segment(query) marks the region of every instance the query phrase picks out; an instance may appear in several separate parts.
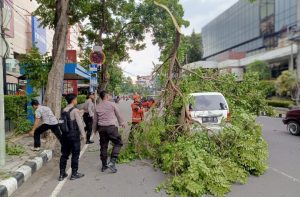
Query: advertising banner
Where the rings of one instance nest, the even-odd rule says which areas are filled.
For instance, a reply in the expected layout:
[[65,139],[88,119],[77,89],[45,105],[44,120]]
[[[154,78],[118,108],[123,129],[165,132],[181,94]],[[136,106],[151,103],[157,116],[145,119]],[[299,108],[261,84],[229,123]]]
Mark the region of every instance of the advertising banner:
[[40,27],[40,23],[37,18],[36,16],[32,16],[32,45],[38,48],[40,52],[40,53],[45,54],[47,51],[46,32],[46,30],[47,29]]

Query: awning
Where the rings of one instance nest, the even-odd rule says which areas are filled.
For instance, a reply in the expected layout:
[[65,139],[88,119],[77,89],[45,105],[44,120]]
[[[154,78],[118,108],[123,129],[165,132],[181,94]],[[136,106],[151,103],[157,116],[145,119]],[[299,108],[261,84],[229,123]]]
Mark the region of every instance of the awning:
[[9,83],[18,84],[18,79],[21,75],[19,73],[15,73],[7,71],[6,74],[6,82]]
[[68,63],[66,64],[65,65],[64,76],[64,80],[90,80],[90,73],[81,66],[78,64],[72,63]]

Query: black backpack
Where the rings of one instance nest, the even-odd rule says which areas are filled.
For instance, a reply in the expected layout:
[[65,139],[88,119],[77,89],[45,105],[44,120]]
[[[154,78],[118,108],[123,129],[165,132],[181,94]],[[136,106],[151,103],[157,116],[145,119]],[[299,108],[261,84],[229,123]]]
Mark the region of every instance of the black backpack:
[[59,120],[59,126],[62,133],[66,134],[70,133],[70,132],[72,129],[72,124],[71,126],[72,122],[70,116],[71,111],[73,111],[74,107],[72,108],[68,111],[62,111],[61,116],[61,118]]

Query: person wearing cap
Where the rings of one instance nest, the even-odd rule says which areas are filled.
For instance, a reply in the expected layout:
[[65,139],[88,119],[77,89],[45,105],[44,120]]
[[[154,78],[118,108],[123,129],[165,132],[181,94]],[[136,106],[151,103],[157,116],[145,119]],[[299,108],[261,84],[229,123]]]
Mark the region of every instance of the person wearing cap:
[[[31,148],[32,151],[38,151],[40,150],[41,142],[40,138],[41,134],[47,131],[47,130],[51,130],[60,142],[61,142],[62,135],[60,130],[59,127],[57,118],[55,116],[52,111],[49,107],[40,105],[38,100],[32,100],[31,104],[33,108],[35,111],[35,121],[31,132],[29,132],[29,136],[33,136],[34,138],[34,147]],[[39,127],[39,125],[42,119],[42,123]]]
[[89,92],[87,96],[87,99],[84,104],[83,111],[84,109],[83,119],[85,123],[86,137],[86,144],[91,144],[95,142],[90,139],[92,132],[93,119],[94,115],[95,107],[94,100],[95,102],[95,96],[93,92]]
[[[103,172],[109,168],[111,172],[116,173],[117,169],[115,165],[120,151],[123,144],[121,137],[118,131],[118,124],[124,128],[126,124],[125,120],[121,114],[119,109],[115,103],[110,101],[111,97],[106,91],[100,92],[100,97],[102,101],[96,106],[93,125],[93,131],[96,133],[98,130],[100,137],[100,158],[102,163],[102,167],[101,171]],[[109,141],[113,142],[113,146],[109,163],[107,165],[108,153],[108,149]]]

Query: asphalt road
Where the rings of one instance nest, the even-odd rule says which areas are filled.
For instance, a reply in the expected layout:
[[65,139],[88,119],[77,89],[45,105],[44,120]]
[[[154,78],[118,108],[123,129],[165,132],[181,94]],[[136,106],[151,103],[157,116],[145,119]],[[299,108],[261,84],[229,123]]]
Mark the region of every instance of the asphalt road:
[[[30,178],[12,197],[44,197],[51,196],[51,194],[57,192],[59,197],[98,197],[105,196],[116,197],[167,196],[164,192],[156,193],[155,188],[165,179],[165,175],[158,170],[154,169],[149,161],[138,161],[128,164],[118,165],[119,172],[116,174],[100,173],[99,148],[98,142],[87,148],[80,161],[80,172],[85,173],[85,177],[81,179],[73,181],[68,180],[63,184],[57,181],[58,174],[57,159],[53,160]],[[231,192],[226,196],[233,197],[300,197],[300,170],[298,169],[300,164],[300,138],[290,135],[286,130],[280,119],[261,117],[257,121],[263,125],[264,136],[268,143],[270,152],[269,165],[270,167],[267,173],[259,177],[250,177],[248,183],[244,185],[234,185]],[[129,103],[121,102],[120,105],[121,110],[125,113],[128,120],[130,119],[129,109]]]

